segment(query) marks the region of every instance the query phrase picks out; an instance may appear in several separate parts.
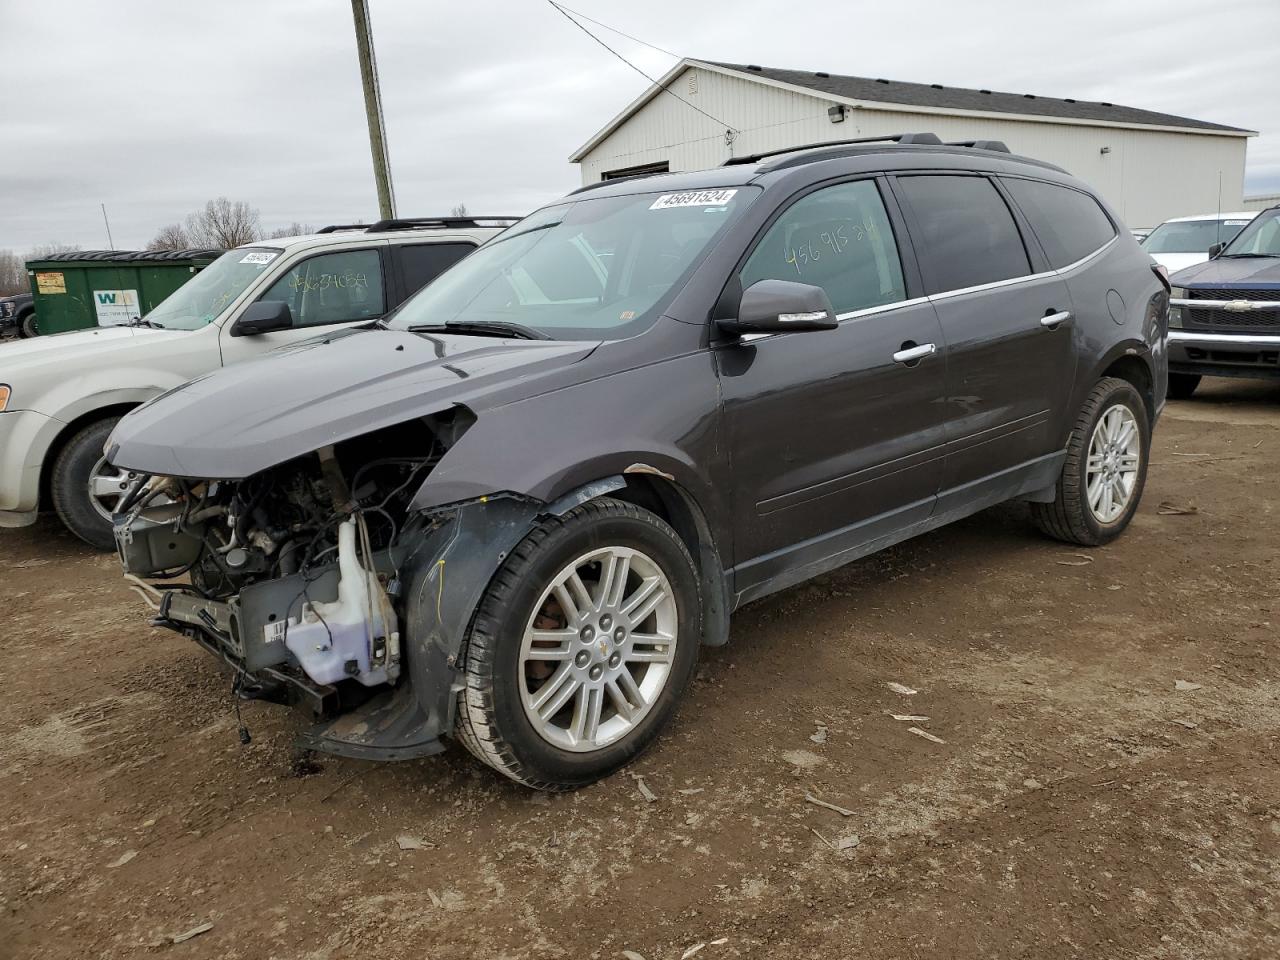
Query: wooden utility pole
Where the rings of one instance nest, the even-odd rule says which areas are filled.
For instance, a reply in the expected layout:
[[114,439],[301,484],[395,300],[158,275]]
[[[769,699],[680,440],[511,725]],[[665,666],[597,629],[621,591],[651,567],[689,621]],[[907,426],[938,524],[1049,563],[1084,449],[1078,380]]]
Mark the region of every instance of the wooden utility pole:
[[395,217],[395,201],[391,178],[388,152],[386,142],[378,76],[372,40],[367,0],[352,0],[357,46],[378,199],[380,218],[390,219]]

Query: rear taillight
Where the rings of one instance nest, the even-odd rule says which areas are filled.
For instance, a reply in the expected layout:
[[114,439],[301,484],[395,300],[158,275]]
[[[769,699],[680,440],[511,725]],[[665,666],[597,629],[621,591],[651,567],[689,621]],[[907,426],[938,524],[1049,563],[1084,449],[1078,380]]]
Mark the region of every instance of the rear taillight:
[[1152,270],[1160,281],[1168,294],[1172,290],[1169,278],[1169,272],[1167,268],[1160,264],[1152,263]]

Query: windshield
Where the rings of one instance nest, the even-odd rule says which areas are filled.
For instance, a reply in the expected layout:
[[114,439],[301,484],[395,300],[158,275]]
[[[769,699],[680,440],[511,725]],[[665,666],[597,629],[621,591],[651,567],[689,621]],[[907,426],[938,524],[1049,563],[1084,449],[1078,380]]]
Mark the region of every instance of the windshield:
[[1222,256],[1280,256],[1280,208],[1266,211],[1260,214],[1244,229],[1235,238],[1222,252]]
[[229,251],[209,265],[144,316],[147,322],[169,329],[194,330],[207,325],[218,315],[279,257],[281,250],[268,248],[243,248]]
[[557,339],[619,339],[637,334],[651,325],[714,240],[760,192],[756,187],[727,188],[573,200],[540,210],[454,266],[404,304],[388,322],[396,329],[460,322],[517,324]]
[[1206,253],[1213,244],[1228,242],[1250,221],[1243,219],[1204,219],[1187,221],[1166,222],[1153,230],[1141,244],[1149,254],[1186,253]]

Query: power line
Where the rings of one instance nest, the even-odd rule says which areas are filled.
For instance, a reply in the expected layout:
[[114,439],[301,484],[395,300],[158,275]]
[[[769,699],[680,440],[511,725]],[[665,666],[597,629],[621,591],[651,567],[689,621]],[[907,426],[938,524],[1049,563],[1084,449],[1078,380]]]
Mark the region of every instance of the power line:
[[[735,134],[740,132],[735,128],[675,93],[648,74],[602,40],[570,15],[569,11],[554,0],[548,0],[549,4],[564,16],[568,21],[581,30],[602,47],[653,84],[658,85],[660,90],[668,94],[703,115],[726,128],[730,133]],[[627,35],[606,26],[605,28],[627,37]],[[592,20],[593,24],[599,22]]]
[[578,11],[556,3],[562,10],[639,44],[650,48],[678,60],[683,58],[679,55],[650,43],[586,15]]

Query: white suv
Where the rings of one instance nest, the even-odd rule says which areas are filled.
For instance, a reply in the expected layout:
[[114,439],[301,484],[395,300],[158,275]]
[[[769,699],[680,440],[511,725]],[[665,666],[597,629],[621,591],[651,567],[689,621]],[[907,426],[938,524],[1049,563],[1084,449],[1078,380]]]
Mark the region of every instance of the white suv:
[[120,416],[162,393],[210,371],[334,329],[380,318],[461,258],[519,218],[462,218],[381,221],[372,225],[328,226],[317,234],[249,244],[227,252],[146,315],[127,326],[101,328],[32,339],[0,346],[0,527],[32,524],[46,497],[69,529],[87,542],[104,550],[114,548],[110,516],[130,477],[106,465],[102,446]]

